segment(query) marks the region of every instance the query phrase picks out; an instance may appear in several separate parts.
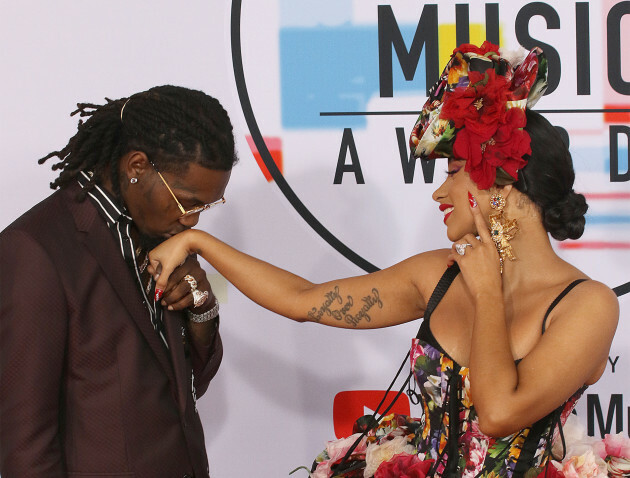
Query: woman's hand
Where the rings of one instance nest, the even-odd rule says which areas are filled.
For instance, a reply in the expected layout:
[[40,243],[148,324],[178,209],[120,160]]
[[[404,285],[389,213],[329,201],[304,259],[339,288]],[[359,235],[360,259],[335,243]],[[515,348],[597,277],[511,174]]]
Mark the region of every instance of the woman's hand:
[[[490,291],[496,293],[501,291],[502,285],[499,254],[489,232],[488,227],[476,202],[471,194],[470,207],[479,237],[478,238],[471,234],[467,234],[453,245],[447,260],[449,265],[455,263],[459,265],[464,279],[473,297],[477,298],[481,295]],[[458,247],[465,253],[461,254],[457,251]]]
[[[184,263],[175,268],[169,277],[167,284],[164,288],[161,304],[169,310],[178,310],[189,309],[194,313],[199,314],[209,309],[214,301],[214,296],[205,271],[201,266],[195,256],[188,256],[184,261]],[[189,281],[191,276],[196,284],[195,289],[202,293],[207,293],[207,297],[195,306],[195,302],[192,285]]]
[[[169,279],[174,270],[185,263],[189,255],[196,253],[194,246],[194,236],[197,231],[189,230],[180,233],[170,238],[158,246],[149,253],[149,264],[147,268],[148,272],[153,276],[156,281],[156,300],[160,299],[165,291],[172,291],[174,286],[169,287]],[[179,283],[185,272],[177,282]]]

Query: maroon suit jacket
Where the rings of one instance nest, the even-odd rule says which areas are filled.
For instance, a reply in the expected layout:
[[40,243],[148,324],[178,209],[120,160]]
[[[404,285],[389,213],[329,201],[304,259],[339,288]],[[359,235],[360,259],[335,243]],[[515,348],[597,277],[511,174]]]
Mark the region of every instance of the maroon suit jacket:
[[196,396],[201,397],[218,368],[222,357],[221,339],[217,332],[212,354],[205,364],[192,346],[186,348],[183,337],[185,319],[182,313],[165,312],[164,318],[169,350],[164,347],[153,328],[134,279],[104,221],[90,201],[77,202],[75,187],[54,193],[0,233],[0,473],[2,478],[55,477],[125,477],[148,478],[193,476],[199,478],[208,477],[208,467],[202,428],[192,397],[191,378],[194,367]]

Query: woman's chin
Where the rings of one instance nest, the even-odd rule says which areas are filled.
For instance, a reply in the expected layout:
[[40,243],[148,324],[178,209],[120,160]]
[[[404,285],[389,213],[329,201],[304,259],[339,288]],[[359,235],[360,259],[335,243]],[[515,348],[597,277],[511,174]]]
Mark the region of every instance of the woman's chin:
[[463,237],[463,235],[461,234],[459,234],[453,231],[453,232],[447,230],[447,237],[450,242],[455,242]]
[[446,234],[449,241],[453,242],[457,242],[463,238],[468,234],[472,234],[477,236],[476,229],[472,228],[473,229],[464,229],[451,227],[447,229]]

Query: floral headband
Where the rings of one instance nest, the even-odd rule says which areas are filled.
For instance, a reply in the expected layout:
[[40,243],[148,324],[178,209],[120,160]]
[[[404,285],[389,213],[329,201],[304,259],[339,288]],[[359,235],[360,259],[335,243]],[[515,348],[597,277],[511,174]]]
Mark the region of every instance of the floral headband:
[[504,185],[518,181],[518,173],[527,163],[523,156],[531,153],[529,134],[523,129],[526,124],[525,109],[534,105],[543,94],[547,86],[547,61],[541,49],[536,46],[522,59],[508,59],[506,54],[501,55],[499,47],[486,41],[479,47],[465,43],[455,49],[439,80],[433,87],[411,134],[410,141],[411,150],[416,158],[427,159],[446,157],[466,160],[465,169],[480,189],[487,189],[494,184]]

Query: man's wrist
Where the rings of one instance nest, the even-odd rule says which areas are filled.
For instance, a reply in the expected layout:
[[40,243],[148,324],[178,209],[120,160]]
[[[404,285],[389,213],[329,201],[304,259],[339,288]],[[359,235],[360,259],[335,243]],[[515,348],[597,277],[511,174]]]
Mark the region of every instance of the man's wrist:
[[188,318],[191,322],[198,323],[204,323],[217,318],[219,314],[219,302],[214,298],[215,304],[210,308],[206,311],[198,314],[193,312],[188,308],[187,313]]

